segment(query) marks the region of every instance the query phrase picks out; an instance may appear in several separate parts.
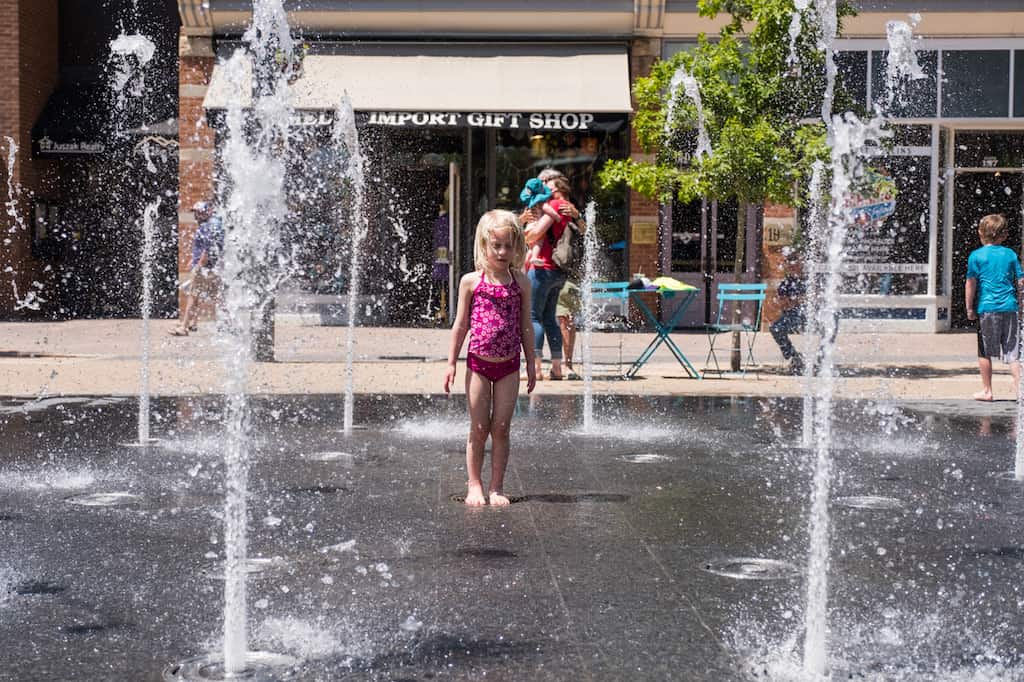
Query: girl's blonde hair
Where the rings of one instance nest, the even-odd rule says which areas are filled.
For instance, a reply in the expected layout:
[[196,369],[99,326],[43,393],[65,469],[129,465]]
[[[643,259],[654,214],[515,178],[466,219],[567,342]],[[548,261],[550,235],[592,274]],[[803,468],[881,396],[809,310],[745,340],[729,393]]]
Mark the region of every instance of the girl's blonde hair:
[[524,233],[515,214],[506,210],[494,209],[482,215],[477,225],[474,243],[474,261],[476,269],[482,269],[486,264],[486,251],[493,234],[500,231],[509,230],[512,242],[513,252],[511,265],[514,270],[522,269],[525,260],[527,249]]

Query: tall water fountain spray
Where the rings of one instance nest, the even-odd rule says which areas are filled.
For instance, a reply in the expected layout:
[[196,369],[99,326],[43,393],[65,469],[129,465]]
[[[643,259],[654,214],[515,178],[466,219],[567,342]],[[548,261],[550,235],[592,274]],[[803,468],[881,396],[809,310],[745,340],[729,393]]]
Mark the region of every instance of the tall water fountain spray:
[[142,334],[141,339],[142,356],[140,366],[140,389],[138,423],[138,444],[143,445],[150,443],[150,343],[151,333],[150,316],[152,304],[152,273],[155,250],[155,225],[162,199],[158,197],[147,205],[144,211],[142,222],[143,239],[141,248],[142,280],[140,301]]
[[669,132],[674,123],[675,97],[680,88],[693,104],[696,112],[697,144],[694,157],[699,158],[711,155],[711,143],[706,127],[705,118],[699,83],[696,78],[687,71],[684,66],[680,65],[672,76],[669,86],[669,98],[665,122],[666,132]]
[[[287,215],[284,188],[288,147],[290,57],[294,48],[281,0],[255,0],[252,23],[243,37],[250,51],[237,50],[224,65],[226,80],[233,89],[226,117],[227,132],[223,156],[226,191],[223,203],[226,227],[223,257],[224,320],[219,338],[226,366],[225,459],[225,590],[223,660],[225,676],[240,675],[246,668],[248,641],[246,570],[247,566],[247,492],[250,446],[246,383],[252,359],[252,342],[255,326],[270,303],[279,282],[289,274],[280,260],[280,229]],[[242,103],[252,98],[252,107],[248,119]],[[242,91],[251,74],[253,86],[251,92]],[[276,57],[285,55],[283,69]]]
[[[821,247],[820,240],[823,230],[816,228],[826,223],[825,205],[823,198],[826,175],[824,163],[816,160],[812,165],[812,174],[810,179],[808,204],[810,211],[808,222],[812,227],[803,256],[803,267],[806,285],[805,311],[818,310],[821,293],[816,285],[818,279],[812,275]],[[812,321],[805,312],[805,331],[803,337],[803,358],[814,358],[804,364],[803,377],[804,389],[802,431],[801,445],[806,448],[813,446],[814,420],[814,383],[819,342],[813,331],[820,331],[807,328]]]
[[[813,434],[815,460],[810,511],[809,545],[803,669],[810,677],[823,678],[828,676],[828,577],[830,544],[829,533],[829,494],[831,482],[831,453],[832,403],[835,388],[834,351],[839,297],[847,232],[853,218],[847,202],[851,191],[865,174],[864,157],[866,147],[876,145],[889,134],[883,128],[885,121],[880,115],[865,123],[851,113],[833,116],[832,109],[837,69],[834,57],[834,44],[838,27],[836,0],[817,0],[815,7],[819,22],[819,45],[825,53],[826,85],[822,106],[822,119],[826,125],[832,174],[827,218],[815,227],[818,231],[812,239],[813,251],[820,251],[825,259],[824,279],[814,307],[816,312],[815,327],[821,334],[820,360],[817,364],[817,379],[814,383]],[[906,59],[906,51],[897,48],[890,51],[891,59]],[[890,67],[890,73],[906,73],[906,68]],[[901,40],[907,36],[906,32],[898,31],[894,33]]]
[[[2,240],[4,253],[10,254],[14,236],[18,231],[25,232],[27,228],[19,206],[20,187],[13,180],[19,148],[15,140],[9,136],[4,136],[8,145],[6,162],[7,166],[7,182],[8,198],[5,204],[5,210],[11,221]],[[14,304],[14,311],[25,309],[34,310],[39,310],[41,303],[46,302],[41,296],[43,284],[37,281],[32,283],[32,288],[22,295],[18,288],[17,275],[12,262],[3,263],[4,274],[10,278]]]
[[582,280],[580,284],[582,292],[583,326],[581,352],[583,367],[583,428],[585,432],[591,432],[593,427],[593,353],[592,348],[594,319],[595,315],[594,307],[593,284],[597,276],[598,238],[596,231],[596,206],[594,201],[589,201],[584,210],[586,229],[584,235],[584,258]]
[[921,19],[920,15],[911,15],[911,23],[895,20],[889,21],[886,26],[887,40],[889,47],[886,72],[886,106],[890,107],[904,91],[898,86],[909,81],[924,79],[926,75],[917,58],[916,49],[916,41],[913,34],[913,30]]
[[[112,123],[116,132],[122,131],[129,117],[129,103],[135,103],[144,107],[145,79],[146,68],[156,52],[155,44],[146,35],[122,33],[109,44],[111,70],[110,87],[114,100]],[[139,302],[141,323],[141,357],[137,441],[134,445],[145,446],[150,444],[150,320],[152,305],[152,274],[155,251],[155,223],[161,199],[157,196],[144,210],[141,222],[143,234],[140,256],[142,283]],[[147,170],[153,173],[157,170],[149,158],[146,147]]]
[[[1018,391],[1017,402],[1016,439],[1015,452],[1014,479],[1019,482],[1024,482],[1024,386],[1020,386]],[[1024,330],[1024,319],[1022,319],[1020,332]]]
[[337,108],[333,139],[335,149],[343,148],[347,153],[346,176],[351,188],[351,214],[352,238],[350,244],[350,256],[348,302],[347,308],[348,320],[346,339],[345,392],[343,419],[343,430],[346,435],[352,433],[354,417],[354,382],[355,328],[359,303],[358,296],[361,284],[361,250],[368,231],[363,204],[365,182],[364,175],[364,160],[359,142],[353,109],[349,98],[346,94]]
[[830,133],[832,177],[825,249],[825,273],[817,306],[815,325],[821,332],[820,360],[814,390],[814,440],[815,461],[810,514],[810,549],[808,563],[808,591],[805,621],[804,669],[813,675],[824,676],[827,672],[827,645],[828,635],[827,580],[829,565],[829,492],[831,483],[832,409],[835,387],[834,355],[839,295],[844,257],[844,246],[851,217],[846,201],[852,185],[860,179],[864,171],[862,152],[867,144],[877,142],[884,137],[881,118],[862,123],[854,114],[848,112],[843,116],[835,116]]

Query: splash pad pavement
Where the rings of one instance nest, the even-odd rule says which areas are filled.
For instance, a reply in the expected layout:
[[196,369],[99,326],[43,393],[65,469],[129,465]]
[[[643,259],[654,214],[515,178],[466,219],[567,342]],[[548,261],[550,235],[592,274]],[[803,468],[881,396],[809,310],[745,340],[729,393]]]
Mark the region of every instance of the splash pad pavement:
[[[806,509],[811,474],[808,453],[799,444],[801,401],[776,398],[598,396],[592,432],[581,431],[577,396],[540,395],[520,400],[507,491],[517,499],[508,509],[468,509],[455,500],[464,492],[463,401],[429,396],[361,395],[356,404],[356,430],[344,437],[338,396],[278,396],[253,399],[248,562],[251,647],[269,657],[259,679],[578,679],[799,679],[800,628],[807,546]],[[223,400],[217,397],[154,399],[154,447],[132,448],[120,444],[134,433],[135,399],[95,398],[3,401],[5,465],[0,481],[0,524],[7,542],[0,563],[0,636],[9,644],[0,655],[0,679],[223,679],[191,661],[217,652],[223,599],[223,463],[220,458]],[[918,403],[842,402],[836,429],[830,667],[845,679],[1015,679],[1019,674],[1022,488],[1012,479],[1013,409],[957,410],[959,403],[938,400]]]

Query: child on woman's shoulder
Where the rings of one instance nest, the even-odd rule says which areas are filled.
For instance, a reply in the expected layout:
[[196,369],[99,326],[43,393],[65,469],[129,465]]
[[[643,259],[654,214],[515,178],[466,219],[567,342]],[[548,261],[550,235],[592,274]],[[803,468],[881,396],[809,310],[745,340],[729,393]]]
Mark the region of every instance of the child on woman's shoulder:
[[[450,393],[456,374],[457,360],[467,334],[471,337],[467,354],[465,385],[470,422],[466,452],[468,478],[465,502],[472,507],[489,503],[496,506],[509,505],[509,500],[503,491],[503,481],[510,452],[510,426],[519,390],[520,348],[525,356],[528,392],[532,392],[535,382],[533,330],[530,315],[530,282],[521,271],[527,253],[523,231],[514,214],[508,211],[492,210],[482,216],[477,226],[474,244],[475,271],[464,275],[460,281],[457,313],[453,326],[444,386],[445,393]],[[491,473],[487,498],[483,494],[482,471],[486,440],[491,437]]]

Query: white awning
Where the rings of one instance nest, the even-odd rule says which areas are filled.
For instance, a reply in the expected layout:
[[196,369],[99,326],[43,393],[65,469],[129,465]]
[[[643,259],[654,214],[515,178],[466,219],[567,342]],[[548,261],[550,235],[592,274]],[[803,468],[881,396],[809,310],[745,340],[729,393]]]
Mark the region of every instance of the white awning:
[[[631,111],[628,59],[625,48],[606,51],[573,51],[567,46],[565,54],[431,55],[309,55],[304,60],[302,76],[291,85],[292,107],[303,110],[334,110],[346,91],[356,111],[568,112],[627,113]],[[251,70],[239,88],[228,83],[224,68],[219,63],[214,69],[203,104],[206,109],[226,109],[233,92],[251,93]],[[242,106],[248,106],[250,98],[247,94]]]

